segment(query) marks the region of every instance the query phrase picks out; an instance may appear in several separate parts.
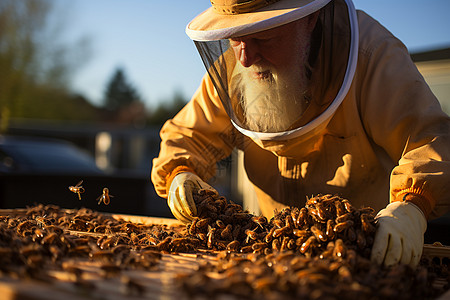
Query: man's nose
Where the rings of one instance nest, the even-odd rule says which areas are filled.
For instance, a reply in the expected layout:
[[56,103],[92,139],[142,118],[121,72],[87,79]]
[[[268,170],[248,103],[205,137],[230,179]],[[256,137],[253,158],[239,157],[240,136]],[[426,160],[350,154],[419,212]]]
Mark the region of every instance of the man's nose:
[[258,46],[255,41],[254,41],[250,39],[249,40],[241,41],[240,50],[238,54],[238,59],[242,65],[242,66],[247,67],[249,67],[254,64],[260,61],[261,60],[261,56],[259,52]]

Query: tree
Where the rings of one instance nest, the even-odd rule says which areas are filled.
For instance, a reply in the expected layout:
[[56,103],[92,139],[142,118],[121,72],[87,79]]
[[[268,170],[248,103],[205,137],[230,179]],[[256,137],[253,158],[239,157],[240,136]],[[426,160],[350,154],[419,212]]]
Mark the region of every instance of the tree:
[[149,116],[147,121],[149,125],[161,125],[167,120],[172,118],[186,105],[187,101],[183,95],[180,91],[175,91],[174,95],[171,101],[162,101],[157,107]]
[[140,98],[137,92],[133,86],[129,83],[128,83],[124,72],[122,68],[117,68],[114,73],[109,82],[106,89],[104,97],[104,107],[109,110],[113,111],[117,111],[130,105],[134,102],[141,102]]
[[[62,110],[57,108],[74,98],[70,90],[70,78],[75,68],[81,64],[73,62],[74,55],[80,56],[79,51],[83,51],[84,47],[89,46],[83,40],[81,44],[68,45],[59,41],[59,34],[63,26],[59,23],[52,22],[52,17],[62,12],[55,10],[54,2],[50,0],[1,0],[0,5],[0,116],[2,129],[7,126],[9,117],[14,118],[41,118],[42,114],[46,114],[45,118],[59,118],[66,119],[61,115]],[[47,101],[47,99],[59,99],[56,101]],[[84,57],[89,56],[85,53]]]

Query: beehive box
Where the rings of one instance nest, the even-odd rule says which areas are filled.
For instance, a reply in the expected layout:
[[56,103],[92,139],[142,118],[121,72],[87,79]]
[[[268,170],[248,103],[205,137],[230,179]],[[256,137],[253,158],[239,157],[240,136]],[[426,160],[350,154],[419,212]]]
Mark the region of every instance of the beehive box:
[[[37,254],[42,255],[34,245],[49,245],[45,239],[51,231],[51,225],[44,222],[59,208],[49,207],[26,209],[0,210],[0,218],[4,223],[9,217],[9,222],[15,218],[22,222],[14,226],[15,232],[22,236],[24,242],[16,252],[0,247],[1,274],[0,279],[0,295],[5,299],[131,299],[150,298],[180,299],[214,297],[218,295],[207,293],[223,292],[223,287],[217,286],[225,276],[237,279],[245,272],[249,273],[254,272],[242,270],[242,273],[213,272],[217,266],[224,263],[220,258],[222,252],[199,249],[197,252],[183,253],[176,251],[154,251],[152,247],[136,246],[118,263],[109,256],[116,249],[120,249],[119,245],[108,245],[97,254],[93,249],[106,242],[108,237],[132,239],[134,233],[112,232],[101,232],[100,225],[98,230],[90,228],[90,233],[78,227],[77,216],[81,211],[63,210],[70,218],[71,225],[65,230],[66,242],[70,244],[70,248],[65,248],[65,256],[59,255],[55,249],[46,252],[49,256],[42,261]],[[85,211],[83,213],[93,214],[96,220],[109,223],[110,228],[120,225],[123,231],[136,226],[145,226],[149,230],[159,230],[174,233],[181,232],[187,228],[176,220],[122,215],[110,215]],[[429,258],[426,262],[435,268],[447,264],[450,256],[449,248],[435,244],[424,246],[424,257]],[[433,285],[438,289],[447,288],[448,278],[441,277],[434,280]],[[20,226],[28,218],[32,223],[41,226],[33,227],[33,231],[27,232],[27,224]],[[248,254],[242,254],[250,263],[256,265],[257,261]],[[450,293],[439,293],[439,299],[450,298]],[[4,267],[14,261],[20,262],[20,266]],[[234,280],[237,284],[228,289],[238,289],[241,282]],[[208,290],[204,285],[216,285],[216,289]],[[229,299],[240,298],[236,294],[228,295]],[[312,297],[316,297],[317,293],[315,289],[311,289]],[[259,280],[259,287],[269,283]],[[38,231],[46,227],[47,235]],[[18,261],[10,255],[21,255]],[[2,237],[4,246],[7,235],[3,234]],[[9,249],[13,249],[18,245],[13,243]],[[235,258],[234,262],[242,260]]]

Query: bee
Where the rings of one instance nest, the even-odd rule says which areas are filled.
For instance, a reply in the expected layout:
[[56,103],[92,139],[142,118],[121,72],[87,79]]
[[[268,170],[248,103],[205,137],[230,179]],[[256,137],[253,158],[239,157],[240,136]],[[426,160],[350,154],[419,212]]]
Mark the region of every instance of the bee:
[[292,229],[290,227],[286,226],[283,226],[285,227],[275,229],[273,233],[273,237],[276,238],[280,237],[280,236],[292,233]]
[[323,203],[319,202],[316,206],[317,216],[322,220],[328,219],[327,218],[327,211],[325,205]]
[[[112,246],[116,246],[117,238],[117,237],[112,236],[114,237],[108,237],[101,241],[100,246],[99,244],[100,249],[104,250],[108,249]],[[97,242],[98,244],[98,241]]]
[[357,240],[356,238],[357,245],[359,249],[363,249],[365,248],[367,243],[366,240],[365,236],[363,231],[359,229],[356,230],[356,234]]
[[207,225],[211,222],[211,219],[209,218],[202,218],[204,219],[200,219],[196,221],[195,226],[196,227],[200,229],[205,229]]
[[324,234],[322,230],[321,230],[317,227],[313,225],[312,227],[311,225],[311,231],[318,241],[319,240],[325,242],[327,239],[326,235]]
[[299,209],[295,207],[295,208],[292,209],[291,214],[292,219],[295,225],[296,223],[297,225],[297,221],[299,214]]
[[232,232],[232,225],[230,224],[228,224],[222,231],[220,234],[223,239],[227,240],[231,240],[233,239]]
[[216,207],[218,207],[219,211],[223,211],[223,210],[226,206],[227,205],[227,201],[226,201],[225,197],[220,197],[220,198],[214,201]]
[[346,252],[346,248],[342,239],[337,239],[335,242],[335,247],[333,251],[333,256],[337,258],[343,257],[344,256]]
[[[89,256],[92,260],[97,260],[102,261],[109,262],[113,261],[114,257],[114,253],[110,250],[100,250],[92,251],[91,253],[89,246],[79,246],[80,250],[85,250]],[[86,249],[86,250],[84,249],[85,247]]]
[[207,246],[208,248],[212,248],[215,242],[216,238],[216,232],[217,228],[209,228],[209,230],[207,236]]
[[337,200],[335,203],[336,212],[337,216],[339,216],[343,215],[347,212],[344,205],[341,201]]
[[310,210],[309,208],[309,213],[313,218],[316,222],[321,223],[326,223],[326,219],[325,216],[320,213],[319,212],[317,209],[311,208]]
[[292,217],[291,214],[288,214],[285,219],[285,227],[290,227],[288,228],[292,229],[296,226],[294,226],[294,222]]
[[163,240],[159,242],[156,246],[160,251],[169,251],[170,246],[172,241],[172,237],[168,236]]
[[301,253],[305,254],[305,253],[311,246],[313,244],[317,241],[316,237],[313,235],[312,235],[301,245],[300,250]]
[[338,223],[334,226],[334,231],[337,232],[342,232],[342,231],[351,227],[355,224],[354,223],[352,220],[349,220],[344,222]]
[[330,218],[327,222],[326,229],[326,233],[325,231],[326,236],[330,239],[333,239],[334,237],[334,228],[335,222],[331,219]]
[[290,250],[292,250],[296,248],[296,240],[294,239],[289,239],[288,243],[287,244],[287,248]]
[[26,220],[18,224],[16,229],[18,234],[23,237],[25,237],[25,235],[29,235],[33,233],[32,232],[33,226],[36,224],[32,221],[30,220]]
[[277,227],[271,227],[271,228],[267,234],[266,235],[264,239],[265,242],[267,243],[271,243],[273,239],[273,234],[276,228]]
[[201,241],[205,241],[207,238],[207,234],[203,233],[199,232],[201,233],[197,233],[197,238],[201,240]]
[[255,251],[261,250],[267,247],[268,246],[267,243],[261,242],[257,243],[252,244],[252,249]]
[[279,239],[274,239],[272,242],[272,249],[276,251],[280,251],[281,249],[281,243]]
[[217,221],[216,219],[216,224],[218,228],[223,229],[226,227],[225,223],[221,220],[219,218]]
[[306,235],[301,237],[300,237],[295,240],[296,246],[300,247],[309,237],[310,236]]
[[74,186],[69,186],[69,190],[74,193],[78,194],[79,200],[81,200],[81,194],[85,192],[85,190],[81,185],[83,182],[83,180],[82,180],[79,182]]
[[98,200],[98,205],[100,205],[102,201],[105,205],[109,205],[110,201],[110,198],[115,196],[109,194],[109,189],[107,188],[103,188],[103,193],[95,200]]
[[[333,254],[335,246],[334,242],[333,241],[329,241],[327,245],[325,250],[321,253],[319,257],[322,259],[329,258],[331,258]],[[330,271],[332,268],[332,266],[330,266]],[[340,266],[341,264],[339,263],[338,265]]]
[[276,219],[273,219],[272,221],[274,225],[278,228],[280,228],[284,227],[284,223],[280,220]]
[[299,228],[306,224],[307,223],[308,213],[307,214],[308,210],[304,207],[300,209],[296,222],[297,227]]
[[355,210],[355,209],[350,203],[347,199],[343,199],[345,200],[342,200],[342,202],[344,205],[346,211],[350,213],[354,212]]
[[240,252],[243,253],[248,253],[253,252],[253,250],[252,246],[248,245],[249,246],[245,246],[240,249]]
[[251,240],[257,240],[261,238],[262,234],[258,233],[254,230],[258,229],[256,228],[252,230],[249,229],[245,230],[245,234],[247,235],[246,241],[247,243]]
[[361,227],[365,233],[371,233],[376,231],[376,230],[375,226],[371,224],[371,219],[370,215],[366,214],[361,214],[360,218],[361,220]]
[[264,228],[264,226],[267,225],[267,218],[263,216],[254,216],[253,218],[252,216],[252,221],[259,225],[263,230]]
[[350,213],[346,213],[341,215],[337,217],[336,217],[335,221],[337,222],[335,223],[339,223],[347,221],[352,219],[353,217],[354,216]]
[[235,240],[231,241],[231,242],[227,244],[226,249],[232,251],[238,251],[240,245],[239,241]]
[[191,223],[192,224],[189,224],[187,229],[189,234],[191,235],[195,235],[196,233],[196,224],[199,219],[197,218],[199,217],[194,217],[194,218]]
[[288,244],[290,240],[290,238],[286,236],[284,236],[281,243],[280,250],[280,251],[284,251],[288,250]]

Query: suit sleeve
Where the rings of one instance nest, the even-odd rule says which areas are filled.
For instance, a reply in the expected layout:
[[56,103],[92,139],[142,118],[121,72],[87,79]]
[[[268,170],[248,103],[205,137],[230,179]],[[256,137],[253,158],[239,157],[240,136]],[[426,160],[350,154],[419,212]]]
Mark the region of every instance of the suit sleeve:
[[364,79],[361,86],[361,112],[368,135],[372,137],[375,144],[383,148],[396,165],[392,171],[390,181],[390,201],[411,201],[420,207],[427,218],[432,219],[448,212],[450,207],[450,117],[442,111],[439,103],[412,61],[406,47],[393,36],[388,35],[372,43],[375,47],[366,49],[362,53],[366,65]]
[[163,126],[160,133],[161,143],[159,156],[153,159],[151,178],[157,194],[163,198],[167,198],[167,185],[177,172],[188,171],[194,172],[205,181],[210,179],[216,173],[216,163],[230,155],[234,147],[229,137],[233,129],[229,118],[225,111],[214,87],[209,77],[205,75],[199,88],[190,101],[174,118],[167,121]]

